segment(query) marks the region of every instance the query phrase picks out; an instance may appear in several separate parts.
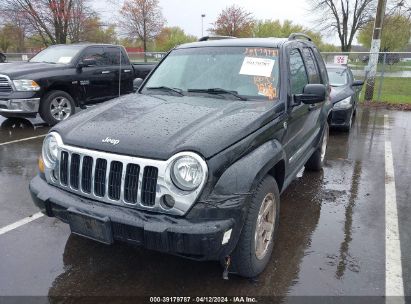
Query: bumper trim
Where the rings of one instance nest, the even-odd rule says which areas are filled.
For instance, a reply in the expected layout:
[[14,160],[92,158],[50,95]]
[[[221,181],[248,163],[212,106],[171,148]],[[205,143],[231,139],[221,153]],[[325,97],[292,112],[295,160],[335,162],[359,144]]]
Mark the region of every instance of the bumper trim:
[[37,175],[30,183],[30,191],[34,202],[46,215],[57,218],[68,224],[68,209],[74,209],[83,214],[100,218],[108,217],[111,223],[115,240],[121,241],[141,246],[146,248],[197,260],[218,260],[226,255],[231,246],[229,246],[233,238],[226,244],[222,244],[224,233],[229,230],[234,228],[235,220],[230,218],[219,220],[210,220],[194,221],[184,218],[152,213],[119,206],[111,205],[80,197],[49,184]]
[[[7,113],[28,114],[37,113],[39,109],[40,102],[40,98],[30,98],[26,99],[16,99],[0,100],[0,113]],[[6,108],[1,107],[1,106],[5,106]]]

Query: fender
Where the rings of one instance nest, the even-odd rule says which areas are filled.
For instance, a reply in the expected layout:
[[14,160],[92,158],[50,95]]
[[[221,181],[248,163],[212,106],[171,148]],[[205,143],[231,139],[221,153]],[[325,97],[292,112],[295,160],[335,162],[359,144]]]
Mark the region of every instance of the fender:
[[285,153],[280,143],[276,140],[272,140],[262,145],[230,166],[221,176],[214,187],[214,190],[204,199],[199,201],[189,213],[187,217],[196,219],[205,218],[212,218],[214,219],[230,217],[235,219],[235,224],[230,242],[224,249],[222,257],[229,255],[234,249],[237,243],[241,233],[254,190],[259,182],[263,179],[274,166],[285,159]]

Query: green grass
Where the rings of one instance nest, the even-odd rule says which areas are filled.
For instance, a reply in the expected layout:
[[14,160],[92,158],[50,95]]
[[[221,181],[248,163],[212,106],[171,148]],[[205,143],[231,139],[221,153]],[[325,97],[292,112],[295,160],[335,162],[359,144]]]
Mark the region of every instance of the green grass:
[[[388,78],[384,78],[382,87],[381,96],[380,100],[378,100],[378,92],[381,79],[379,78],[376,80],[374,92],[374,100],[379,101],[386,102],[392,104],[411,104],[411,78],[390,78],[386,77]],[[365,84],[361,94],[360,100],[364,100]]]

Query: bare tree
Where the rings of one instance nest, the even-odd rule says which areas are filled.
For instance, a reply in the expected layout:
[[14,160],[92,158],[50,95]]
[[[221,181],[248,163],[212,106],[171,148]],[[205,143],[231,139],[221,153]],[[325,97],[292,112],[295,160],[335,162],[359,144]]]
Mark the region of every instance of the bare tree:
[[[8,11],[4,10],[0,12],[1,24],[3,25],[5,30],[10,32],[6,35],[9,40],[13,40],[13,45],[16,52],[23,52],[25,49],[25,40],[28,33],[29,25],[25,16],[18,11],[14,10]],[[12,28],[14,30],[9,30]]]
[[147,50],[147,42],[152,39],[153,39],[159,34],[165,23],[158,0],[126,0],[123,5],[122,9],[120,11],[122,18],[119,23],[120,27],[129,38],[135,38],[139,39],[143,42],[143,46],[145,53]]
[[87,5],[87,1],[81,0],[74,0],[72,6],[70,20],[68,28],[68,36],[71,42],[78,42],[83,40],[84,32],[87,27],[89,20],[97,18],[97,14]]
[[409,19],[411,19],[411,0],[392,0],[387,3],[387,10],[386,15],[391,16],[403,16]]
[[73,7],[75,2],[84,2],[87,0],[2,0],[4,3],[4,13],[16,13],[24,18],[30,26],[31,30],[39,35],[45,45],[61,43],[66,43],[67,41],[69,29],[69,25],[72,20],[73,12]]
[[242,8],[235,5],[228,7],[222,11],[213,25],[213,27],[210,31],[218,35],[222,35],[238,37],[251,37],[252,33],[254,21],[252,14],[246,11]]
[[365,26],[374,17],[376,6],[375,0],[310,0],[313,13],[320,16],[316,21],[319,24],[319,28],[323,30],[330,30],[337,33],[341,44],[341,51],[350,51],[355,36],[358,30]]

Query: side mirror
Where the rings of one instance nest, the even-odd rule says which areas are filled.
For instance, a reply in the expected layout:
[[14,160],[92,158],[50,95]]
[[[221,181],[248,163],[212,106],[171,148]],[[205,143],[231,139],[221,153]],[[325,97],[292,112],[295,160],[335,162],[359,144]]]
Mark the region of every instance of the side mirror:
[[321,84],[307,84],[304,88],[303,93],[294,95],[294,100],[296,104],[302,104],[300,103],[309,104],[314,104],[319,103],[325,101],[326,97],[326,92],[327,90],[325,86]]
[[354,80],[352,84],[352,86],[363,86],[364,85],[364,81],[360,80]]
[[97,61],[93,58],[84,58],[83,60],[78,63],[77,67],[81,69],[81,68],[86,67],[95,66],[97,65]]
[[134,78],[133,85],[133,91],[136,92],[137,92],[137,91],[140,87],[142,84],[144,80],[141,78],[136,78],[135,80]]

